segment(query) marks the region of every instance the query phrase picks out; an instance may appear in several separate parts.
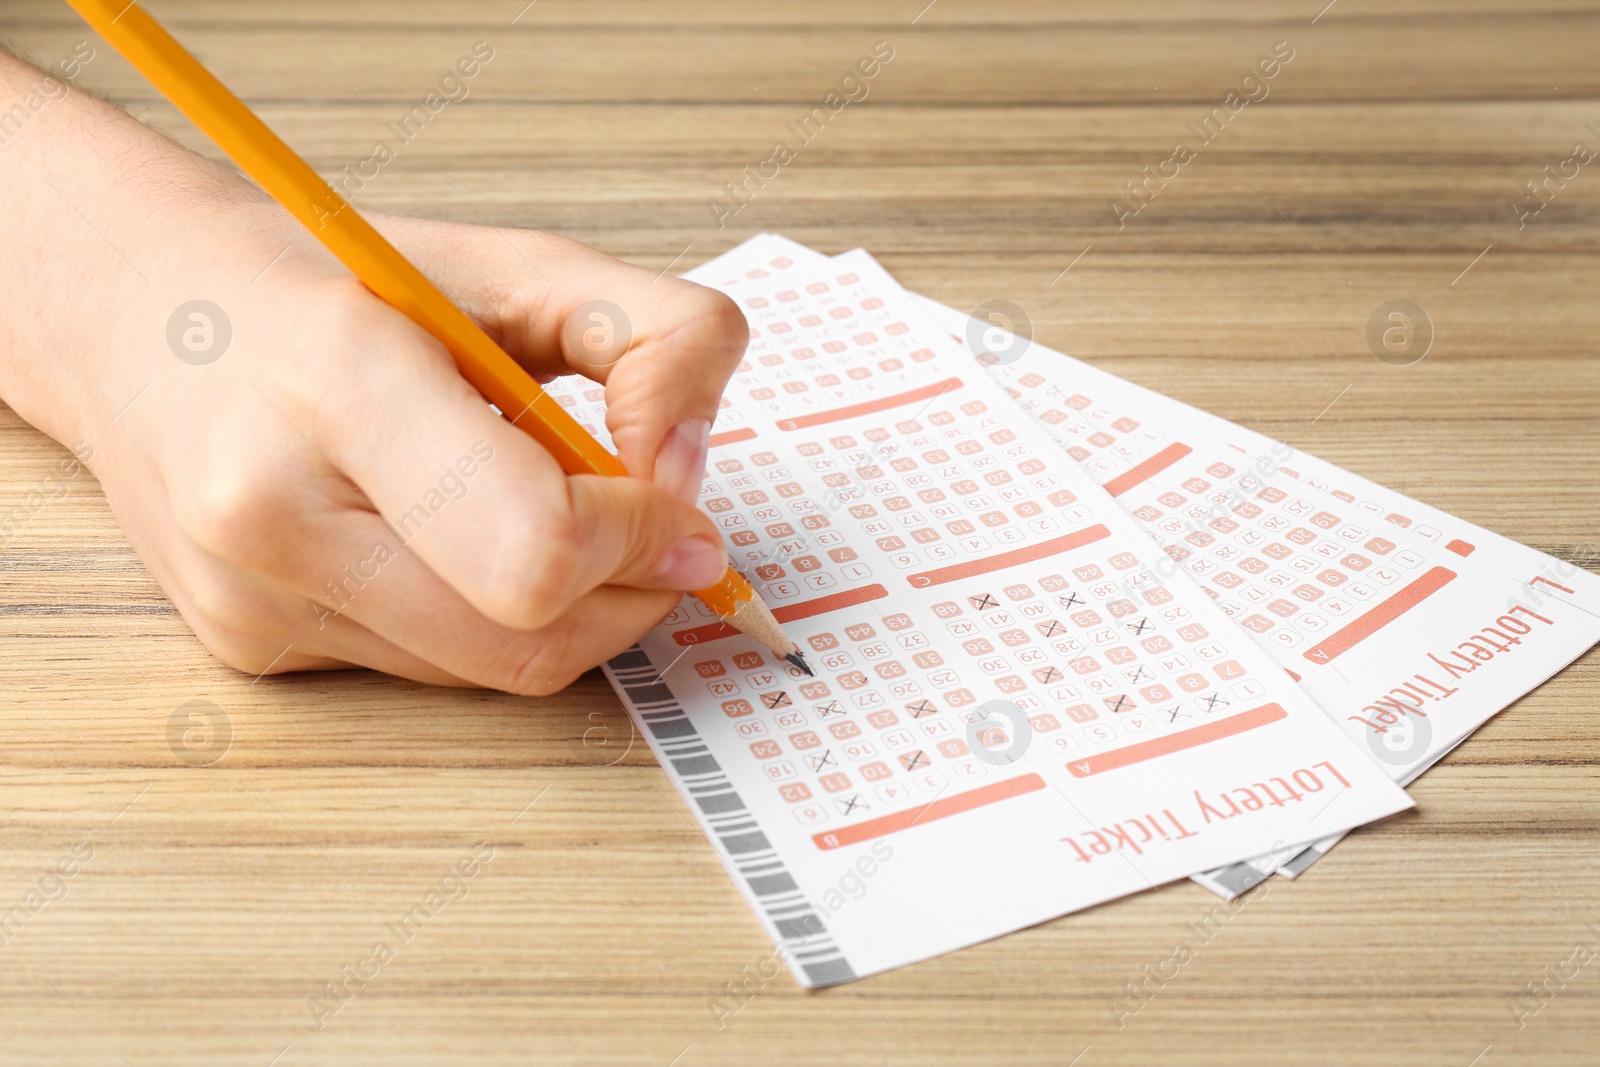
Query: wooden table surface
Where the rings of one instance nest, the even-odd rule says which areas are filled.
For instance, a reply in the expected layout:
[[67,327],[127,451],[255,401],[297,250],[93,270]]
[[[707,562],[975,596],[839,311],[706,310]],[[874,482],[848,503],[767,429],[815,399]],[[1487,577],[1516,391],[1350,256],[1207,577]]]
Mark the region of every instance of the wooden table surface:
[[[292,1065],[345,1063],[602,1064],[1593,1064],[1600,1061],[1600,964],[1573,946],[1600,943],[1600,778],[1596,771],[1600,661],[1593,653],[1495,719],[1413,787],[1417,810],[1356,834],[1298,882],[1271,881],[1131,1017],[1112,1008],[1216,903],[1182,882],[847,987],[806,993],[781,974],[718,1026],[711,1004],[770,957],[771,946],[597,672],[550,700],[437,690],[362,672],[249,679],[210,660],[127,545],[92,478],[48,481],[62,450],[0,406],[0,515],[24,509],[0,552],[0,913],[37,891],[53,900],[0,938],[0,1059],[7,1063]],[[908,286],[964,308],[998,296],[1024,307],[1039,340],[1268,433],[1569,561],[1596,565],[1600,442],[1600,173],[1549,184],[1538,216],[1525,186],[1600,139],[1600,6],[1568,0],[1297,0],[1282,2],[935,0],[738,3],[733,0],[159,1],[151,9],[326,175],[355,162],[480,39],[495,50],[464,101],[449,106],[356,199],[371,208],[558,231],[653,268],[685,269],[764,229],[834,252],[864,244]],[[881,40],[896,54],[871,87],[721,230],[707,203]],[[1120,229],[1111,204],[1282,40],[1295,50],[1262,101],[1250,105]],[[320,1030],[307,1004],[482,841],[494,858]],[[210,147],[100,42],[82,81],[201,151]],[[57,2],[7,0],[0,33],[45,62],[89,36]],[[1369,315],[1394,298],[1415,302],[1434,328],[1427,358],[1405,368],[1378,361],[1366,342]]]

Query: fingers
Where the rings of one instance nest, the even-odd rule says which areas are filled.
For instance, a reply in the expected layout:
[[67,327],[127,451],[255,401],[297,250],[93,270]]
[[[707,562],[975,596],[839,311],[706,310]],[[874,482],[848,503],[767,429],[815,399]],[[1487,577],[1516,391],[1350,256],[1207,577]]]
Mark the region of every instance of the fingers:
[[[533,440],[495,414],[459,375],[443,349],[387,308],[377,309],[386,316],[368,324],[354,354],[329,353],[326,388],[317,397],[311,438],[319,451],[361,489],[388,525],[368,544],[347,546],[344,555],[321,553],[344,569],[324,579],[338,583],[341,573],[374,573],[404,551],[413,552],[435,574],[493,622],[517,630],[538,630],[565,614],[575,601],[603,584],[683,591],[715,584],[728,566],[719,534],[709,519],[690,505],[636,478],[567,477]],[[272,539],[254,538],[256,557],[246,564],[286,572],[295,558],[315,558],[316,529],[289,532],[315,508],[286,507],[278,514],[253,516],[246,525],[273,530]],[[225,556],[249,539],[234,534],[207,545]]]
[[[236,670],[256,676],[308,670],[327,670],[361,666],[432,685],[459,686],[474,684],[368,630],[343,612],[344,603],[336,597],[353,592],[348,577],[333,598],[325,587],[314,597],[207,552],[166,523],[156,531],[143,524],[134,544],[199,639],[213,655]],[[152,533],[161,539],[161,551],[150,553]],[[375,526],[380,522],[369,514],[354,520]]]
[[[596,589],[573,604],[567,614],[540,631],[515,631],[499,627],[458,598],[459,609],[424,611],[414,598],[382,594],[351,610],[363,623],[358,627],[371,641],[340,653],[352,662],[434,684],[471,684],[527,696],[547,696],[566,688],[586,672],[628,649],[672,610],[680,598],[673,594],[609,586]],[[385,648],[396,647],[421,668],[381,666]],[[454,681],[438,682],[440,674]]]
[[736,304],[720,293],[684,280],[629,265],[581,244],[543,234],[397,219],[379,219],[379,226],[459,303],[477,317],[510,354],[539,376],[576,372],[606,384],[607,425],[627,470],[692,503],[702,481],[709,430],[724,390],[748,343],[748,326]]
[[[347,617],[326,617],[322,625],[288,632],[300,640],[274,645],[279,640],[253,631],[233,630],[213,622],[190,623],[209,651],[225,663],[247,674],[262,676],[297,672],[365,668],[424,684],[451,687],[480,685],[463,679],[399,647]],[[262,589],[258,595],[282,597],[284,613],[301,623],[310,618],[305,597],[280,587]]]
[[[293,642],[296,655],[320,655],[434,684],[474,684],[527,695],[547,695],[565,687],[585,671],[625,650],[678,603],[681,593],[602,586],[577,599],[560,617],[538,630],[513,629],[489,619],[446,584],[412,552],[404,549],[376,569],[344,570],[338,583],[318,583],[318,574],[285,557],[285,571],[266,579],[293,602],[281,627]],[[325,516],[314,540],[332,559],[357,555],[365,545],[381,542],[388,532],[375,516],[355,512]],[[251,598],[257,603],[266,601],[264,592]]]
[[351,605],[346,614],[380,639],[473,684],[524,695],[546,696],[565,688],[585,672],[625,651],[669,613],[681,598],[681,594],[603,586],[575,601],[566,613],[541,630],[515,630],[498,626],[447,589],[437,598],[416,596],[419,587],[403,588],[403,582],[371,590],[374,595]]

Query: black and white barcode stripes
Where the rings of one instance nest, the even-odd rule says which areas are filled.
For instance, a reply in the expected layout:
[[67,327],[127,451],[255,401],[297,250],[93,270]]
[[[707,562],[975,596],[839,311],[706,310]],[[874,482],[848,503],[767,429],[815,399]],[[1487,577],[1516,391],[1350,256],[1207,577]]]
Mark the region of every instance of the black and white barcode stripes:
[[716,835],[729,865],[742,876],[781,937],[781,946],[814,984],[827,985],[852,980],[857,977],[812,905],[806,899],[751,812],[644,651],[636,645],[607,664],[608,672],[634,709],[667,762]]

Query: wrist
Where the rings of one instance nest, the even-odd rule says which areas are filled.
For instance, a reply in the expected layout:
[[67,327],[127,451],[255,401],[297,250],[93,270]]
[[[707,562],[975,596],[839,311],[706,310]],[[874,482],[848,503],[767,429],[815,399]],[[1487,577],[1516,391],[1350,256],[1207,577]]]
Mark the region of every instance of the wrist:
[[218,238],[229,230],[249,232],[262,195],[240,178],[163,137],[112,106],[74,90],[60,78],[0,54],[0,114],[23,114],[0,144],[0,268],[0,289],[9,297],[0,308],[0,397],[38,428],[69,445],[89,437],[126,402],[130,379],[138,378],[137,352],[149,350],[150,316],[185,286],[184,278],[205,275]]

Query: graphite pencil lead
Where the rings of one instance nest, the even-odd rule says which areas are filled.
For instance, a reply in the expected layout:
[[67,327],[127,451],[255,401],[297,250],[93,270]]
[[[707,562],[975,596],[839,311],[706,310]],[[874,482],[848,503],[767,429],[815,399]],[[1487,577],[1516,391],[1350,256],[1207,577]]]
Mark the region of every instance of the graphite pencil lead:
[[789,663],[802,670],[809,676],[814,676],[814,672],[809,666],[802,653],[798,649],[782,657]]

